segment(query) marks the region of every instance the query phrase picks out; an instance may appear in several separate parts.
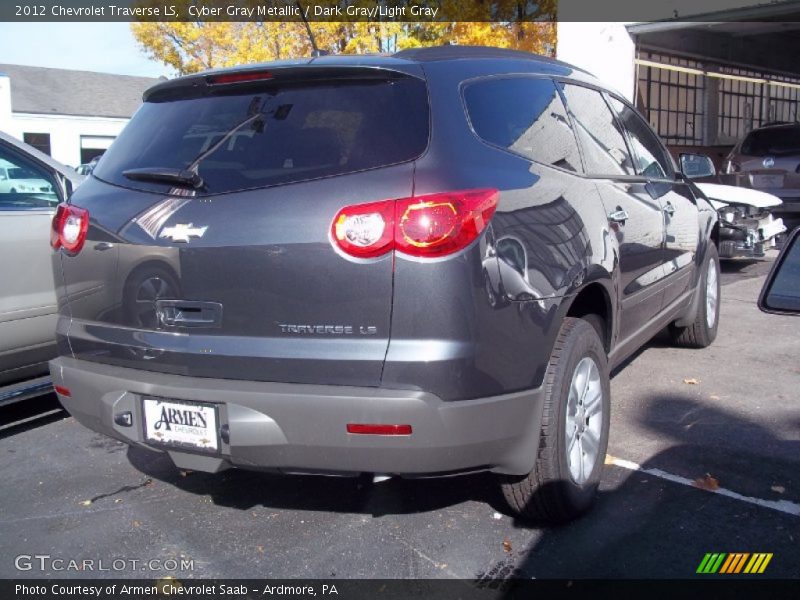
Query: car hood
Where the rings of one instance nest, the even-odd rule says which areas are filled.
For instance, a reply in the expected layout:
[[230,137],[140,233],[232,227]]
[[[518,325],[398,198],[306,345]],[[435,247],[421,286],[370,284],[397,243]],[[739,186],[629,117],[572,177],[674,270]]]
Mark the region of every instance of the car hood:
[[771,194],[748,188],[725,185],[721,184],[703,183],[696,183],[697,187],[706,195],[716,210],[730,203],[751,206],[757,208],[768,208],[778,206],[782,204],[781,199]]

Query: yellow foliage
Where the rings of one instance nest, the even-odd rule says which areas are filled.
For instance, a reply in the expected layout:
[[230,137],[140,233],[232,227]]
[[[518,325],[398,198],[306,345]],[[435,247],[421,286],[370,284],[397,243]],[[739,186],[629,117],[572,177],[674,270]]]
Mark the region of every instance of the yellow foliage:
[[[546,21],[522,22],[520,12],[525,3],[517,0],[496,0],[492,2],[453,0],[441,0],[441,14],[457,16],[460,20],[440,23],[410,22],[310,22],[318,48],[333,54],[359,54],[396,51],[400,49],[447,44],[476,45],[518,49],[546,55],[554,55],[556,38],[555,17],[555,0],[539,1],[539,10],[552,19]],[[301,22],[136,22],[131,25],[132,32],[142,50],[152,58],[174,68],[180,75],[206,69],[290,58],[311,56],[312,48],[305,25]],[[141,5],[161,0],[140,0]],[[358,0],[362,4],[369,4],[371,0]],[[187,5],[191,0],[177,0]]]

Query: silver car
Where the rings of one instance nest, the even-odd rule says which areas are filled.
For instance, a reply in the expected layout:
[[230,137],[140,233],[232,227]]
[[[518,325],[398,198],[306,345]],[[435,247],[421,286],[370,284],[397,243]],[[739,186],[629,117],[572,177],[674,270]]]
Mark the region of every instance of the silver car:
[[721,183],[751,188],[773,194],[782,200],[783,204],[772,209],[776,217],[782,217],[789,230],[800,225],[800,123],[787,123],[766,126],[752,130],[733,148],[726,160],[724,168],[725,174],[721,179]]
[[0,248],[3,258],[0,262],[0,387],[0,405],[21,400],[49,388],[47,361],[56,355],[55,329],[57,320],[57,310],[52,269],[52,253],[49,242],[52,218],[59,202],[64,201],[83,178],[68,167],[59,163],[36,149],[0,131]]

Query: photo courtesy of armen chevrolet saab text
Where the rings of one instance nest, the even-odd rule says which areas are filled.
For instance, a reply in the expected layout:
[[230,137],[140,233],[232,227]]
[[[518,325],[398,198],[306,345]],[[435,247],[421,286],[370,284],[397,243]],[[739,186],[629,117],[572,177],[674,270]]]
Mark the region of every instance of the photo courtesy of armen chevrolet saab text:
[[144,103],[68,202],[60,204],[53,221],[54,269],[59,307],[57,338],[60,356],[51,362],[51,375],[60,401],[81,424],[124,442],[167,453],[179,469],[214,472],[233,467],[287,473],[426,477],[492,471],[512,511],[523,518],[554,522],[569,521],[592,506],[608,444],[611,403],[609,373],[666,326],[677,346],[708,347],[718,334],[720,298],[718,212],[676,164],[648,124],[626,100],[581,69],[523,52],[476,47],[446,46],[402,51],[393,55],[322,57],[208,71],[158,83],[144,94]]

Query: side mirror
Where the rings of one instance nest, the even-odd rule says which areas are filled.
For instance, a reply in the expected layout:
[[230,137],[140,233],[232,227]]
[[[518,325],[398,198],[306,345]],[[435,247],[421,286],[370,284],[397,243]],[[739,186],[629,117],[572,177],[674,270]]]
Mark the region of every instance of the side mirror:
[[681,153],[680,158],[681,171],[688,179],[697,179],[716,175],[716,170],[713,162],[710,157],[700,154],[688,154]]
[[792,315],[800,315],[800,227],[791,233],[770,272],[762,288],[758,301],[758,306],[762,311],[773,314]]

